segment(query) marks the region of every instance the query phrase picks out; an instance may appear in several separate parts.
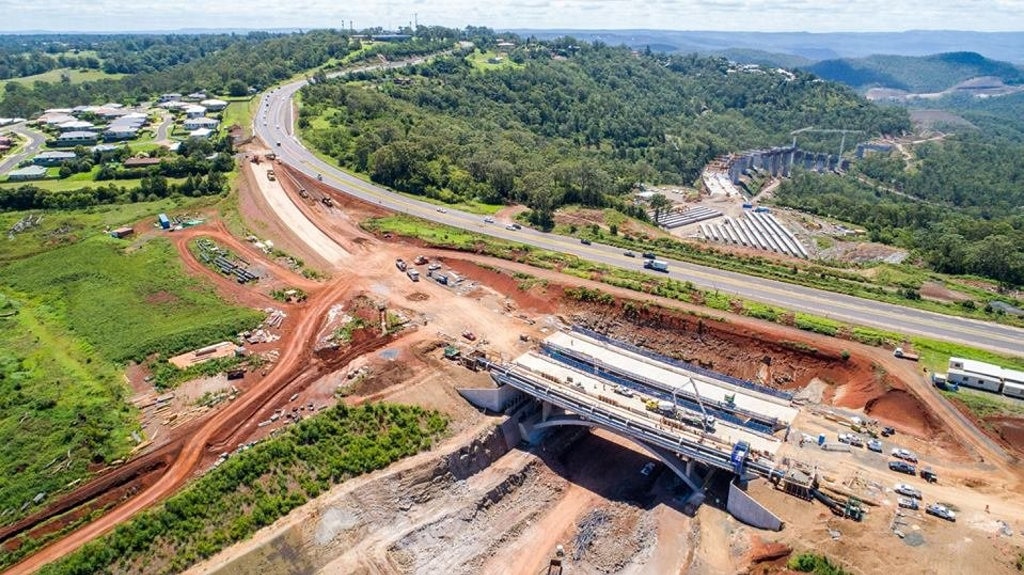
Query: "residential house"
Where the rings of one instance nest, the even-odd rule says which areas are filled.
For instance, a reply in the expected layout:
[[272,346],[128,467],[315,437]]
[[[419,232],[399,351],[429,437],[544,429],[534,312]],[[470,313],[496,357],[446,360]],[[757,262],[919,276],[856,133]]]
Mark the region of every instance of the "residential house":
[[189,133],[189,138],[207,139],[213,134],[213,130],[209,128],[197,128]]
[[186,118],[191,119],[199,118],[204,117],[207,111],[206,107],[195,105],[197,106],[190,106],[184,109],[184,111]]
[[88,146],[95,145],[99,137],[99,133],[92,131],[72,131],[63,133],[51,143],[57,147],[72,147],[80,145]]
[[111,125],[108,129],[103,132],[103,140],[107,142],[118,141],[122,141],[134,139],[138,135],[139,129],[138,127],[131,125]]
[[186,119],[183,123],[184,129],[191,131],[203,128],[215,129],[219,123],[217,120],[210,118],[202,117],[200,118],[192,118]]
[[42,166],[60,166],[63,162],[76,159],[77,157],[74,152],[62,151],[46,151],[35,156],[32,161],[35,165]]
[[159,97],[159,103],[165,103],[179,101],[182,99],[182,95],[179,93],[166,93]]
[[46,177],[46,168],[42,166],[34,165],[11,171],[8,175],[8,181],[21,181],[42,179]]
[[228,102],[222,100],[216,99],[205,99],[200,102],[200,105],[204,107],[208,110],[212,112],[216,112],[224,110],[228,106]]
[[80,120],[74,120],[59,124],[57,127],[61,132],[76,131],[87,131],[95,129],[95,125],[91,122]]

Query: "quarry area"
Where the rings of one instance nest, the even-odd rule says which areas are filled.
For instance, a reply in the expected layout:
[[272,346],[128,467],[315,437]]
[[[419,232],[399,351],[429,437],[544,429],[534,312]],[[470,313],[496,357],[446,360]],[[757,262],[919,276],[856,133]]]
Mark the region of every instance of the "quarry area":
[[[147,435],[139,456],[107,475],[106,490],[71,493],[67,501],[120,501],[126,514],[140,489],[188,480],[279,430],[338,402],[394,401],[438,410],[450,417],[449,434],[432,449],[337,486],[244,541],[191,568],[187,574],[483,573],[508,574],[785,573],[789,557],[809,551],[826,555],[853,573],[1013,573],[1022,544],[1021,445],[984,434],[939,395],[919,365],[882,349],[660,298],[487,256],[426,248],[411,240],[367,233],[358,223],[384,212],[267,160],[245,163],[239,206],[247,230],[334,277],[314,282],[215,219],[170,235],[190,273],[210,278],[225,298],[271,312],[263,326],[245,336],[244,352],[262,359],[244,373],[195,379],[164,395],[154,390],[144,369],[128,370]],[[257,280],[239,284],[199,261],[188,246],[200,238],[230,249],[259,271]],[[179,360],[186,366],[205,355],[230,355],[233,345],[212,343]],[[599,289],[611,297],[589,302],[571,296],[571,289]],[[193,460],[182,463],[192,441],[203,441]],[[304,295],[274,300],[274,292]],[[45,551],[60,554],[60,542]]]

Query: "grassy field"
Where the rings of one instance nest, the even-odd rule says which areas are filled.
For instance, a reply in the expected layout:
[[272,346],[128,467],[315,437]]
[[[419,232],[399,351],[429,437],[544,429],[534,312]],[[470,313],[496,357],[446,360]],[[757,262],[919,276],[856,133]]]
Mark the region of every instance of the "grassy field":
[[1024,417],[1024,403],[1018,400],[982,391],[967,389],[961,387],[959,391],[955,392],[944,391],[940,392],[948,399],[959,402],[965,406],[979,418],[998,417],[1002,416],[1011,417]]
[[75,84],[102,79],[114,79],[123,77],[125,74],[108,74],[99,70],[82,70],[62,68],[35,75],[5,80],[0,80],[0,100],[7,83],[15,82],[30,85],[35,82],[43,82],[56,83],[61,81],[63,75],[67,75],[71,83]]
[[6,525],[39,508],[30,502],[40,493],[55,494],[86,475],[90,464],[108,463],[125,456],[134,444],[130,434],[140,428],[134,412],[125,401],[126,391],[119,373],[110,362],[94,361],[91,347],[68,330],[50,306],[8,297],[0,290],[0,316],[17,313],[0,319],[0,473],[4,479],[0,491],[0,525]]
[[31,300],[47,308],[105,359],[114,362],[141,360],[152,352],[167,355],[229,337],[257,322],[262,314],[221,303],[213,289],[184,274],[171,244],[163,239],[152,239],[125,251],[126,242],[101,235],[88,238],[78,243],[15,262],[2,268],[3,284],[20,299]]
[[[0,235],[0,264],[23,258],[82,240],[101,233],[106,229],[136,222],[147,217],[155,217],[159,213],[193,212],[218,202],[219,197],[205,197],[197,198],[175,197],[153,202],[96,206],[79,210],[58,210],[0,213],[0,232],[5,232],[28,214],[43,214],[43,220],[39,226],[17,235],[12,239]],[[57,231],[66,228],[68,232],[58,235]]]
[[256,112],[259,105],[260,99],[255,97],[245,100],[238,100],[229,102],[223,113],[221,124],[225,129],[236,124],[242,127],[247,137],[252,134],[252,124],[253,116]]
[[477,70],[486,71],[502,69],[518,69],[524,66],[513,62],[506,54],[502,54],[492,51],[482,52],[475,50],[470,54],[465,57],[473,66]]
[[1024,371],[1024,358],[1016,357],[1010,357],[961,345],[922,338],[911,338],[915,350],[921,355],[920,362],[932,372],[945,373],[948,367],[948,359],[953,356],[996,364],[1008,368]]

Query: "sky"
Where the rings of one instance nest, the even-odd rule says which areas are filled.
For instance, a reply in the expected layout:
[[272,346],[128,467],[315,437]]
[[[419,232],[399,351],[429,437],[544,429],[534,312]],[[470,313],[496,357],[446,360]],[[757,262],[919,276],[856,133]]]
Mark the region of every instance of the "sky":
[[301,28],[342,28],[353,22],[356,28],[379,26],[390,29],[414,22],[460,28],[470,25],[485,26],[500,30],[520,28],[561,29],[644,29],[675,30],[853,32],[920,30],[1024,31],[1024,0],[507,0],[357,0],[349,3],[336,0],[270,0],[242,2],[227,0],[0,0],[0,31],[101,31],[106,32],[225,28],[248,29]]

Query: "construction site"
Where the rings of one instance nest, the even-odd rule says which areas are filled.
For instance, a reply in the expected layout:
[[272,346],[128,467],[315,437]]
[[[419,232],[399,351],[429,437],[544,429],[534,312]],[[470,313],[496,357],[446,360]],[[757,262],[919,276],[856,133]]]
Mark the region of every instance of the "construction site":
[[[451,420],[447,436],[432,448],[376,472],[343,482],[244,541],[194,565],[187,573],[499,573],[503,574],[784,573],[789,556],[809,551],[826,555],[852,573],[1010,573],[1021,546],[1020,447],[985,434],[936,394],[919,365],[884,350],[724,312],[713,318],[702,308],[488,256],[428,248],[414,240],[367,233],[359,222],[386,213],[379,206],[354,200],[319,179],[292,170],[252,143],[239,191],[239,209],[246,226],[281,250],[323,271],[324,280],[311,280],[230,232],[214,215],[171,236],[188,273],[208,279],[225,299],[272,311],[259,337],[200,348],[175,360],[186,367],[207,356],[230,356],[238,344],[263,361],[236,381],[224,374],[183,383],[172,392],[159,393],[137,367],[126,373],[147,423],[139,451],[67,493],[55,496],[45,509],[0,532],[6,547],[100,509],[105,513],[12,568],[11,573],[29,573],[163,499],[230,456],[331,405],[385,400],[439,410]],[[585,302],[565,296],[572,287],[600,288],[613,302]],[[283,302],[270,297],[279,290],[301,290],[308,297]],[[258,273],[246,281],[216,257]],[[914,475],[893,468],[914,459]]]

